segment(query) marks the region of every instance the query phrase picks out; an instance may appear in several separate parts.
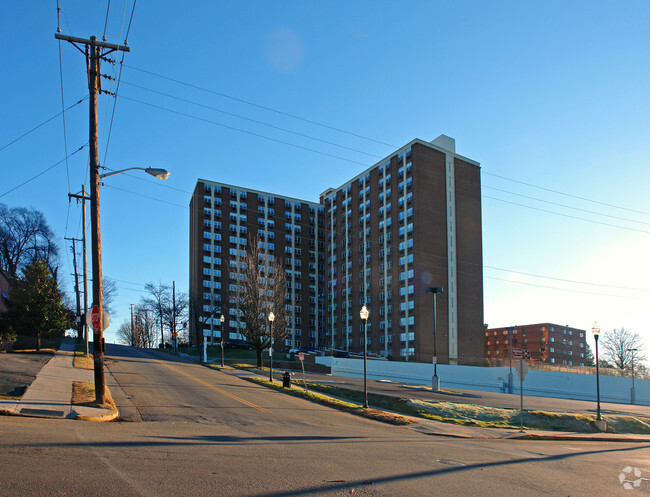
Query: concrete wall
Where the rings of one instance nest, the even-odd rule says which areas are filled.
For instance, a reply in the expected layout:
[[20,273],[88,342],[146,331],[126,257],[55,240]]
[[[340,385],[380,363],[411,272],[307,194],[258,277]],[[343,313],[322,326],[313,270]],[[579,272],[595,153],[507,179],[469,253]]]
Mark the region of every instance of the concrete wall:
[[[596,401],[596,376],[562,372],[536,371],[531,370],[525,377],[523,384],[524,395],[530,395],[592,401]],[[502,392],[506,391],[509,371],[508,367],[483,367],[444,365],[438,365],[437,369],[442,388],[456,388],[473,390]],[[368,360],[368,379],[377,380],[389,380],[413,384],[430,385],[433,368],[432,364]],[[600,402],[631,403],[631,378],[600,376]],[[316,363],[331,365],[333,375],[359,378],[363,377],[363,361],[359,359],[323,357],[316,357]],[[635,379],[635,404],[650,405],[650,380]],[[513,367],[513,393],[520,394],[520,383]]]

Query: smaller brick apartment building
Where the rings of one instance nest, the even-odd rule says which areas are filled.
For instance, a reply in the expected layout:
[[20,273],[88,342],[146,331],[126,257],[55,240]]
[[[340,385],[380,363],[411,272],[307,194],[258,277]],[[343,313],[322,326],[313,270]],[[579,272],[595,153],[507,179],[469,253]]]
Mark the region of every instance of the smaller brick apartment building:
[[485,349],[486,357],[491,363],[507,365],[510,357],[510,347],[517,348],[529,349],[531,354],[531,361],[551,364],[575,366],[584,366],[587,348],[585,330],[549,323],[543,323],[508,327],[485,329]]

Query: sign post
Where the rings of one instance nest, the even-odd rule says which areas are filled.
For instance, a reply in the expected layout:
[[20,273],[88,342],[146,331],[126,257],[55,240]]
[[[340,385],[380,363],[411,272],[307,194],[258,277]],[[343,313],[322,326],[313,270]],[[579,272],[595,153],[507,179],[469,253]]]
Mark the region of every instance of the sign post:
[[303,373],[303,379],[304,383],[305,391],[308,392],[306,381],[304,365],[304,354],[303,352],[299,352],[299,359],[301,362],[302,369]]
[[521,425],[520,431],[523,432],[523,383],[524,379],[528,372],[528,367],[527,363],[525,359],[530,359],[530,349],[513,349],[513,356],[515,355],[515,351],[517,351],[517,358],[519,359],[516,371],[519,377],[520,381],[520,421]]

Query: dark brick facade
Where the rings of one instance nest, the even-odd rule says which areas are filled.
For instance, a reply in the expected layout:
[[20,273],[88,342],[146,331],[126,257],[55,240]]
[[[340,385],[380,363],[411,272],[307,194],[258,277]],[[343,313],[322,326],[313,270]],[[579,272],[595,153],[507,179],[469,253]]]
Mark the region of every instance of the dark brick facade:
[[[295,276],[296,260],[300,260],[300,275],[286,298],[294,313],[294,329],[287,345],[321,347],[356,353],[363,352],[364,324],[358,313],[364,304],[370,311],[368,322],[368,350],[371,354],[403,360],[407,358],[430,362],[433,355],[433,299],[425,290],[430,286],[443,286],[445,291],[437,297],[437,348],[439,363],[480,364],[484,359],[480,171],[478,164],[455,154],[453,139],[442,137],[431,143],[415,140],[338,188],[324,191],[318,204],[206,181],[199,180],[192,199],[190,218],[190,296],[202,301],[201,313],[207,313],[203,272],[216,270],[214,247],[219,242],[221,270],[219,277],[209,273],[211,285],[219,281],[220,288],[207,288],[211,295],[219,295],[217,303],[226,309],[228,287],[233,283],[226,269],[238,244],[231,243],[232,230],[230,215],[234,213],[235,232],[245,226],[245,236],[258,233],[258,206],[268,208],[268,198],[274,198],[274,255],[284,257],[288,248],[299,248],[300,252],[285,269]],[[204,228],[209,228],[212,237],[215,233],[215,209],[221,209],[221,240],[208,240],[204,251]],[[290,202],[293,207],[291,222],[285,218],[285,202]],[[242,220],[241,194],[245,195],[247,219]],[[233,333],[232,323],[225,311],[227,333]],[[230,208],[231,199],[239,203],[239,210]],[[300,226],[300,242],[296,241],[295,226]],[[285,238],[293,230],[293,245]],[[214,205],[216,197],[221,199],[221,207]],[[297,297],[300,309],[296,315]],[[204,208],[213,209],[204,215]]]

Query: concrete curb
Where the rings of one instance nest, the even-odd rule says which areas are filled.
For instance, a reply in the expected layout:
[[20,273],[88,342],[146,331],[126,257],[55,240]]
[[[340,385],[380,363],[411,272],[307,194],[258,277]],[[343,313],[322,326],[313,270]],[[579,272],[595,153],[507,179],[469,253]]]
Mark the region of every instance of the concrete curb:
[[119,411],[116,406],[115,410],[114,408],[111,412],[99,415],[88,415],[78,414],[74,419],[82,421],[104,422],[108,421],[112,421],[119,417]]

